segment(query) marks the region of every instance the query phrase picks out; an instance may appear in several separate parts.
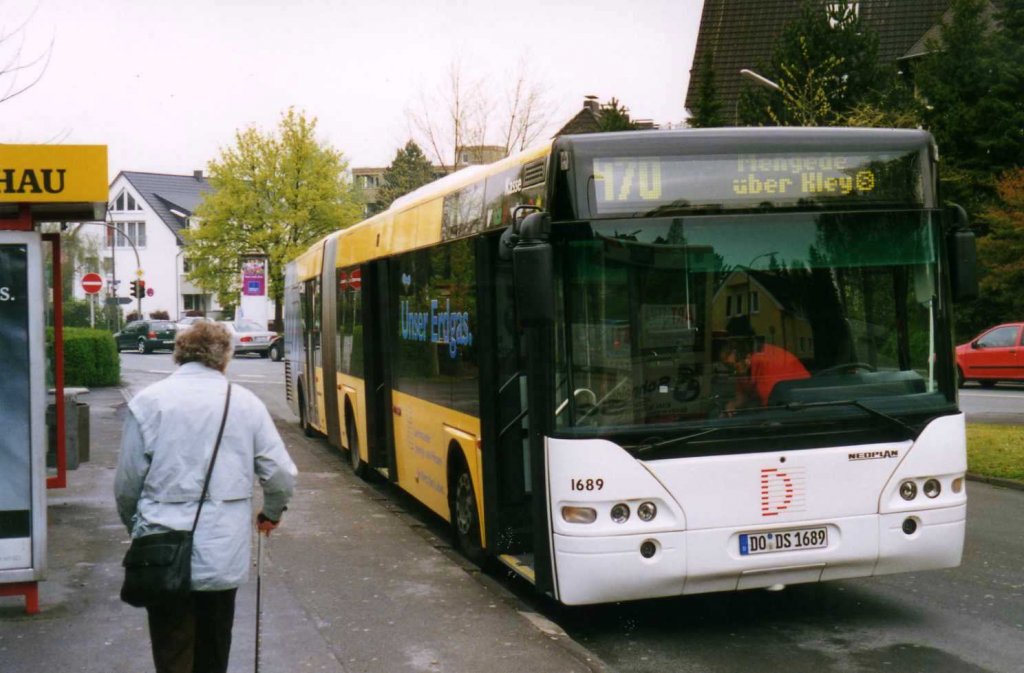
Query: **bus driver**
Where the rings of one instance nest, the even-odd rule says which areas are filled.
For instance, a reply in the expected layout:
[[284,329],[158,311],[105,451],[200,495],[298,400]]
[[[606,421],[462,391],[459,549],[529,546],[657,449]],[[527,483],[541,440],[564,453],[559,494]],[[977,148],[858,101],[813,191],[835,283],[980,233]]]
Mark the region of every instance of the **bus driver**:
[[770,394],[779,381],[810,378],[810,373],[798,358],[785,349],[765,342],[755,336],[748,324],[738,329],[730,328],[730,338],[721,346],[720,361],[737,376],[735,395],[725,406],[726,413],[730,415],[738,409],[762,406],[767,406]]

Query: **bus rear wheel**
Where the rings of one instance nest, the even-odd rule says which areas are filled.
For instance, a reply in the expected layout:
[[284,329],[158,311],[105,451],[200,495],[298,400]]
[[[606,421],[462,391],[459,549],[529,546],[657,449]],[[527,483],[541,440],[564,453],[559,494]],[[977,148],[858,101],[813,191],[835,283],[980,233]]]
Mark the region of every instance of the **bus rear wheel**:
[[346,415],[346,432],[348,440],[350,462],[353,473],[359,477],[365,479],[367,474],[367,464],[361,459],[358,435],[353,416],[350,413]]
[[484,554],[480,538],[480,529],[476,498],[471,476],[464,460],[460,457],[453,481],[449,486],[451,495],[451,519],[456,546],[460,552],[476,565],[482,565],[484,560]]
[[298,400],[299,404],[300,420],[300,426],[305,436],[310,437],[314,437],[315,433],[311,425],[308,423],[306,403],[304,394],[300,391]]

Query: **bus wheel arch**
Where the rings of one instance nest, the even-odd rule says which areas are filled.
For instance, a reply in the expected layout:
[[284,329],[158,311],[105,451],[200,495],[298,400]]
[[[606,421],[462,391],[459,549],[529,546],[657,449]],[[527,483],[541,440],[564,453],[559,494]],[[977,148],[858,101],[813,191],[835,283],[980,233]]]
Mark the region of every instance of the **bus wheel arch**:
[[447,465],[449,504],[454,543],[457,549],[472,562],[482,566],[485,556],[481,540],[481,524],[476,494],[469,468],[462,447],[454,440],[449,444]]
[[354,474],[361,478],[366,478],[367,472],[367,464],[362,460],[360,451],[361,445],[357,426],[356,425],[354,409],[350,398],[346,395],[345,404],[345,429],[351,468]]

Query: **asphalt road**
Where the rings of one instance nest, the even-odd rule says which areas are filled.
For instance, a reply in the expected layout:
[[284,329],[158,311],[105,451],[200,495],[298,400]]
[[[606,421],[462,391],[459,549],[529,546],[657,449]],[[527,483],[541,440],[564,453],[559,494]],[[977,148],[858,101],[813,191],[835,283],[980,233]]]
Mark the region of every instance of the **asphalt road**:
[[1008,383],[999,383],[995,387],[987,389],[981,388],[978,384],[968,383],[960,391],[960,405],[966,414],[968,422],[1010,424],[1017,425],[1024,424],[1024,384]]
[[[758,591],[685,597],[568,609],[533,595],[527,587],[494,571],[491,575],[615,670],[624,673],[787,671],[797,673],[904,671],[935,673],[1019,673],[1024,670],[1024,536],[1020,522],[1024,519],[1024,493],[973,482],[969,484],[968,531],[963,564],[957,569],[790,587],[780,593]],[[296,421],[283,401],[283,363],[238,357],[228,369],[229,378],[257,392],[277,419]],[[961,391],[961,403],[971,421],[1024,422],[1024,386],[999,386],[989,391],[970,386]],[[122,367],[129,386],[144,385],[173,369],[168,356],[123,354]],[[392,495],[399,507],[416,507]]]

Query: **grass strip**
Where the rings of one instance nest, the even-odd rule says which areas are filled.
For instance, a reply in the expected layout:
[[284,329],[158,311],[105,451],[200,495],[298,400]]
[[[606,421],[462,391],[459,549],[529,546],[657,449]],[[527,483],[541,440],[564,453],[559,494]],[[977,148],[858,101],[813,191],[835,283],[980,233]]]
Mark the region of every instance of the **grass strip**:
[[977,424],[967,424],[967,435],[968,468],[970,472],[984,476],[1024,481],[1024,426]]

